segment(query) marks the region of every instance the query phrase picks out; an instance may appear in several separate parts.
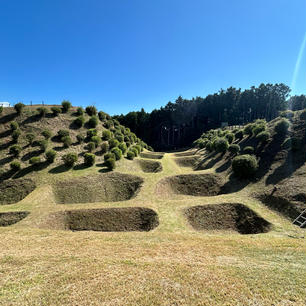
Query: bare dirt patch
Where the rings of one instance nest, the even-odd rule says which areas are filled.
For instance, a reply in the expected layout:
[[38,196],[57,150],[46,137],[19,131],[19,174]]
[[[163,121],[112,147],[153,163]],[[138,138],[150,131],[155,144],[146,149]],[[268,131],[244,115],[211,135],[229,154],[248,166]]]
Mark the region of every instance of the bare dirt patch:
[[1,182],[0,187],[0,205],[11,204],[16,203],[22,200],[23,199],[36,188],[36,185],[34,181],[30,179],[24,178],[20,179],[11,179],[4,181]]
[[214,174],[187,174],[185,175],[179,175],[175,176],[167,177],[158,182],[156,189],[156,193],[161,195],[174,194],[179,194],[197,196],[212,196],[217,195],[221,193],[221,189],[224,184],[224,180],[221,176]]
[[140,165],[140,166],[143,172],[150,173],[154,173],[161,172],[162,170],[162,164],[158,161],[145,160],[139,159],[135,161]]
[[29,212],[25,211],[20,211],[18,212],[6,212],[0,213],[0,226],[4,227],[7,226],[14,224],[20,221],[29,215]]
[[143,179],[137,176],[129,175],[116,172],[112,172],[99,175],[75,178],[59,182],[53,185],[53,191],[55,195],[56,202],[60,204],[82,203],[97,202],[108,202],[129,200],[137,194],[143,182]]
[[113,208],[91,209],[71,210],[53,213],[49,217],[46,224],[47,227],[55,229],[60,229],[76,231],[81,231],[85,230],[109,232],[136,231],[151,231],[159,225],[158,214],[153,210],[148,208],[138,207],[126,207],[124,208]]
[[241,234],[252,234],[265,233],[269,231],[271,227],[270,223],[258,215],[252,210],[243,204],[235,203],[224,203],[222,204],[212,204],[201,206],[196,206],[190,207],[184,210],[184,213],[188,221],[193,228],[200,231],[223,230],[231,230],[236,231]]
[[140,152],[140,157],[144,158],[153,159],[162,159],[164,155],[164,153],[154,152],[142,152],[141,154]]

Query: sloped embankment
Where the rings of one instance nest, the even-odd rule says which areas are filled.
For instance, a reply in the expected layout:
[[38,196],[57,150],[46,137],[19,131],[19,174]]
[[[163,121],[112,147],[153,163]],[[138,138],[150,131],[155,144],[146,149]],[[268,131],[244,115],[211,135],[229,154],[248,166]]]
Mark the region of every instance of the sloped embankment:
[[65,181],[58,182],[53,185],[53,191],[55,195],[56,202],[60,204],[82,203],[97,202],[108,202],[129,200],[135,196],[140,189],[144,179],[136,176],[114,172],[93,176],[88,176],[70,179]]
[[198,165],[200,158],[199,160],[199,156],[187,156],[183,157],[176,157],[174,160],[178,166],[183,167],[190,167],[194,169],[196,169]]
[[162,164],[158,161],[156,161],[146,160],[139,159],[135,161],[139,164],[143,172],[148,173],[154,173],[161,172],[162,170]]
[[20,211],[18,212],[6,212],[0,213],[0,226],[3,227],[11,225],[16,223],[20,221],[29,215],[29,212],[25,211]]
[[164,155],[164,153],[154,152],[142,152],[141,154],[140,152],[140,157],[144,158],[153,159],[162,159]]
[[235,231],[241,234],[252,234],[265,233],[269,231],[271,227],[271,224],[245,205],[237,203],[224,203],[222,204],[211,204],[200,206],[195,206],[185,209],[184,213],[188,221],[193,228],[200,231],[223,230],[227,231],[228,230]]
[[76,231],[90,230],[93,231],[116,232],[129,231],[151,231],[159,225],[158,214],[153,210],[148,208],[138,207],[125,207],[123,208],[113,208],[91,209],[70,210],[54,213],[50,215],[44,227],[47,227],[53,229],[60,229]]

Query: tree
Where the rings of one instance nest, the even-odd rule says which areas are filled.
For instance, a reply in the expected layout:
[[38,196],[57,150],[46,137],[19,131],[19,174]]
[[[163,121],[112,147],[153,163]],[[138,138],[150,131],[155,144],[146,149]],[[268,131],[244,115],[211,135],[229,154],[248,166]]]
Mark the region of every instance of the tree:
[[16,104],[15,105],[14,107],[18,115],[20,115],[22,112],[25,106],[23,103],[20,102]]

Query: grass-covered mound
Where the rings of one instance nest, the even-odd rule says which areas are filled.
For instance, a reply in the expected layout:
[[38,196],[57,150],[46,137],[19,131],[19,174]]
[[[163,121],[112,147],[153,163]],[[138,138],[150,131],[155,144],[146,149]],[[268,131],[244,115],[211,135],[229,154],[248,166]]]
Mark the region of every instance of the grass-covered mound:
[[162,159],[164,155],[164,153],[154,152],[142,152],[141,154],[140,152],[140,157],[144,158],[153,159]]
[[197,150],[195,149],[191,149],[186,151],[180,152],[178,152],[174,154],[176,158],[177,157],[184,157],[191,156],[195,154],[196,154]]
[[0,213],[0,226],[5,227],[16,223],[23,219],[29,215],[29,212],[25,211],[21,211],[17,212],[6,212]]
[[196,169],[199,162],[199,157],[197,156],[180,156],[182,157],[177,157],[174,159],[177,165],[181,167],[190,167],[194,169]]
[[53,189],[57,203],[63,204],[97,202],[107,202],[128,200],[135,196],[139,190],[143,182],[143,179],[137,176],[136,176],[114,172],[93,176],[88,176],[75,178],[53,184]]
[[49,226],[55,225],[56,228],[61,229],[76,231],[88,230],[109,232],[136,231],[149,231],[155,228],[159,225],[158,214],[153,210],[148,208],[136,207],[128,207],[124,208],[113,208],[91,209],[72,210],[54,213],[49,220],[54,220],[55,223],[49,222]]
[[156,190],[157,194],[163,195],[170,194],[179,194],[197,196],[211,196],[218,195],[221,191],[221,187],[223,186],[224,182],[221,176],[214,174],[188,174],[184,175],[179,175],[175,176],[167,177],[161,180],[157,185]]
[[187,219],[190,224],[194,229],[207,231],[216,230],[229,230],[236,231],[241,234],[252,234],[265,233],[269,231],[271,227],[270,223],[258,215],[252,210],[243,204],[231,203],[225,203],[223,204],[212,204],[201,206],[195,206],[187,208],[184,212]]
[[17,203],[18,202],[25,198],[28,194],[32,192],[35,188],[36,187],[35,182],[30,179],[23,178],[21,179],[12,179],[4,181],[1,182],[0,187],[0,203],[1,205]]
[[136,162],[139,164],[143,172],[150,173],[154,173],[161,172],[162,170],[162,165],[159,161],[155,161],[147,160],[138,159]]

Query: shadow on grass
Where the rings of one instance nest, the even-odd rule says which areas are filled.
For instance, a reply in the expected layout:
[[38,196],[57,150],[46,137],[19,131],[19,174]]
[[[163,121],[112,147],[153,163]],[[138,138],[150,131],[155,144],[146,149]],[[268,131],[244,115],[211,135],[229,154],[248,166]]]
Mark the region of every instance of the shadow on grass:
[[81,164],[75,165],[73,168],[73,170],[81,170],[92,167],[87,165],[83,163]]
[[13,156],[10,156],[6,157],[2,159],[0,159],[0,165],[4,165],[12,161],[13,161],[14,157]]
[[23,161],[26,161],[32,158],[32,157],[41,155],[44,152],[41,150],[34,150],[36,151],[32,151],[27,153],[21,157],[22,162]]
[[2,138],[10,136],[12,134],[12,130],[7,130],[0,133],[0,138]]
[[57,166],[49,170],[48,172],[54,174],[62,173],[67,171],[71,169],[71,167],[68,167],[63,164],[58,166]]
[[8,114],[4,116],[0,117],[0,124],[4,124],[11,121],[17,117],[17,113],[10,113],[12,114]]
[[229,178],[228,182],[226,183],[221,187],[220,194],[224,194],[237,192],[241,190],[247,186],[250,182],[250,180],[246,179],[240,179],[238,178],[232,173]]
[[49,165],[49,163],[47,162],[43,162],[33,165],[31,165],[27,167],[22,169],[14,175],[14,178],[20,178],[30,173],[35,171],[36,172],[44,169],[48,167]]
[[231,157],[230,159],[229,157],[226,162],[225,162],[220,166],[218,168],[217,167],[215,171],[218,173],[228,170],[231,165],[232,161]]

